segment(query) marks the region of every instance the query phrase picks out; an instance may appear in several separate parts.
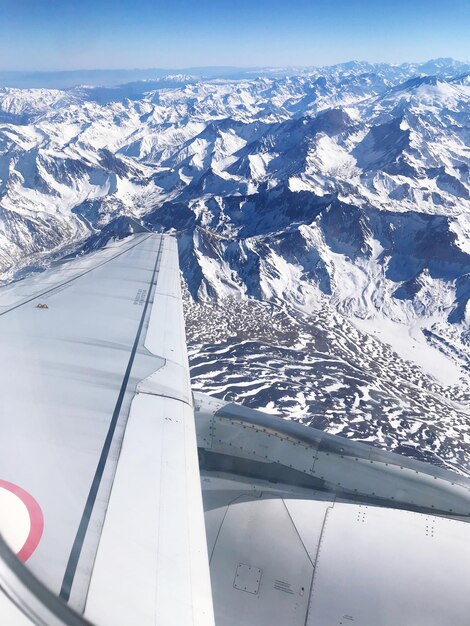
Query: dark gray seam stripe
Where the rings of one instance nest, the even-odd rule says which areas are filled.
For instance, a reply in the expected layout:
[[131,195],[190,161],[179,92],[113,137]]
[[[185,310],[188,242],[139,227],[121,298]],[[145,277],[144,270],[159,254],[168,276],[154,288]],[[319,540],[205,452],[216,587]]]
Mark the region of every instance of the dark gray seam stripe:
[[318,541],[317,549],[313,565],[313,572],[310,585],[310,589],[307,613],[305,617],[305,626],[307,626],[308,619],[310,614],[314,614],[311,610],[314,598],[312,596],[314,589],[315,577],[317,577],[318,562],[324,536],[328,515],[333,511],[336,500],[336,495],[332,502],[326,509],[322,524]]
[[[143,394],[144,395],[149,395],[155,397],[161,397],[166,398],[183,403],[192,408],[192,405],[187,400],[175,396],[171,396],[167,394],[149,391],[140,391],[139,393]],[[163,369],[164,365],[161,369]]]
[[68,561],[59,595],[66,601],[69,600],[72,586],[78,563],[88,527],[106,464],[129,379],[142,331],[148,307],[155,282],[155,278],[161,255],[163,238],[161,238],[150,285],[145,304],[125,373],[104,444],[77,532]]
[[221,522],[219,526],[212,550],[209,559],[209,564],[211,563],[212,559],[217,543],[221,530],[230,506],[238,500],[245,497],[248,497],[254,500],[258,498],[258,500],[262,498],[263,492],[258,495],[253,495],[253,493],[244,493],[237,496],[230,501],[228,503]]
[[138,242],[99,264],[94,266],[88,270],[61,283],[56,285],[45,291],[35,295],[24,301],[0,313],[0,316],[2,316],[27,304],[37,299],[78,279],[103,266],[129,251],[135,247],[145,242],[151,235]]
[[307,557],[309,560],[312,566],[312,574],[314,569],[314,564],[307,549],[300,533],[294,521],[283,497],[281,497],[282,502],[284,506],[288,516],[296,533],[305,552]]

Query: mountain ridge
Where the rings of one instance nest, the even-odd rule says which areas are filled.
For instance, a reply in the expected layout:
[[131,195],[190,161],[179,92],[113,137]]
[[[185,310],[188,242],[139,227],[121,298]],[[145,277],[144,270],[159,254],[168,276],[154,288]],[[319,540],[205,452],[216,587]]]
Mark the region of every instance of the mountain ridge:
[[[280,69],[261,76],[208,79],[185,75],[110,89],[83,87],[61,90],[0,88],[0,271],[4,282],[49,264],[53,258],[98,248],[111,238],[129,235],[137,223],[149,229],[176,234],[179,240],[180,262],[188,297],[202,306],[224,306],[224,301],[252,300],[287,311],[289,334],[310,316],[321,321],[324,335],[336,334],[335,325],[352,324],[363,342],[366,334],[390,345],[403,362],[411,360],[459,397],[467,397],[469,387],[470,293],[468,278],[470,274],[470,87],[466,79],[467,66],[444,59],[426,63],[397,65],[353,63],[281,74]],[[330,311],[330,327],[319,316],[322,310]],[[300,412],[305,404],[293,403]]]

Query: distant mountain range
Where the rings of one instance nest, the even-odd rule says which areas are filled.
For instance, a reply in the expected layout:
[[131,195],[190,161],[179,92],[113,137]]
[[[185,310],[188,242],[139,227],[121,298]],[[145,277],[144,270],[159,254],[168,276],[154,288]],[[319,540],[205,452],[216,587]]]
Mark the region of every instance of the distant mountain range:
[[[319,69],[328,72],[330,67],[323,68],[313,67],[265,67],[205,66],[169,70],[161,68],[136,69],[96,69],[53,71],[0,71],[0,87],[66,89],[82,85],[105,87],[114,87],[129,83],[144,81],[154,81],[166,76],[179,74],[190,75],[198,79],[206,79],[229,78],[234,79],[251,78],[255,76],[282,77],[314,72]],[[470,70],[470,63],[465,63],[448,58],[437,58],[424,63],[402,64],[398,67],[408,68],[410,72],[418,72],[431,75],[440,73],[453,72],[457,68],[466,72]],[[342,67],[346,69],[365,67],[382,68],[385,64],[373,64],[353,61],[335,67]]]
[[22,268],[49,261],[49,255],[79,245],[94,246],[121,229],[129,228],[122,216],[138,218],[150,228],[177,231],[181,241],[182,263],[190,292],[194,297],[208,298],[239,294],[288,302],[305,311],[317,305],[323,295],[335,302],[338,310],[364,319],[378,313],[402,322],[427,319],[456,325],[469,323],[470,263],[470,186],[469,182],[470,92],[469,66],[447,58],[420,64],[389,65],[353,62],[326,68],[305,69],[295,74],[207,80],[186,74],[173,74],[114,87],[84,86],[66,90],[3,88],[0,94],[0,266],[5,280]]
[[[291,321],[298,316],[318,316],[329,310],[328,324],[318,321],[324,341],[342,327],[335,344],[340,352],[349,333],[345,319],[353,323],[362,346],[369,335],[391,346],[403,359],[415,362],[444,386],[455,386],[449,397],[469,398],[470,287],[470,65],[445,58],[418,64],[389,65],[354,62],[321,68],[237,70],[232,68],[168,72],[152,70],[146,75],[114,74],[129,82],[120,85],[96,73],[91,84],[64,89],[0,88],[0,273],[4,282],[49,264],[54,258],[99,247],[111,238],[129,233],[139,224],[147,228],[175,233],[179,239],[181,263],[189,298],[202,302],[234,302],[249,298],[283,309]],[[384,367],[391,381],[407,369],[388,354]],[[293,415],[308,408],[300,390],[285,403]],[[204,334],[200,316],[189,318],[190,335],[203,353],[194,331]],[[253,407],[267,404],[266,394],[251,393]],[[225,377],[213,391],[229,388]],[[312,344],[312,330],[304,331],[305,342]],[[422,401],[422,410],[431,403],[430,396]],[[79,79],[73,74],[63,84]],[[239,394],[247,393],[245,380]]]

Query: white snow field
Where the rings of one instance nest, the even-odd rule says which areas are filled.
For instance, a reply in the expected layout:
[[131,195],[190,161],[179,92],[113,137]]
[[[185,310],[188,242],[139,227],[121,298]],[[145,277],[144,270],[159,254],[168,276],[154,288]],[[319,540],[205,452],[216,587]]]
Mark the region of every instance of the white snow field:
[[0,93],[0,280],[5,283],[49,265],[54,259],[95,249],[135,228],[134,220],[153,230],[174,232],[179,239],[180,261],[185,284],[193,382],[195,387],[356,438],[363,439],[469,473],[470,425],[470,100],[469,65],[440,58],[423,64],[386,65],[353,62],[331,67],[272,71],[211,80],[181,74],[112,88],[80,86],[64,90],[1,88]]

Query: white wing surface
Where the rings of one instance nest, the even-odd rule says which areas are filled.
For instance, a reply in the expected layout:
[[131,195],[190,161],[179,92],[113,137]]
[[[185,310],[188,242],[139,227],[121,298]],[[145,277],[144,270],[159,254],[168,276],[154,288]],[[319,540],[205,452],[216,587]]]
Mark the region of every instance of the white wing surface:
[[[170,237],[142,232],[92,255],[57,265],[47,272],[11,285],[0,292],[0,530],[10,547],[44,585],[78,613],[99,624],[213,624],[211,595],[192,402],[189,381],[176,242]],[[5,582],[1,587],[15,593]]]

